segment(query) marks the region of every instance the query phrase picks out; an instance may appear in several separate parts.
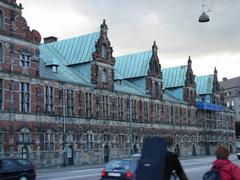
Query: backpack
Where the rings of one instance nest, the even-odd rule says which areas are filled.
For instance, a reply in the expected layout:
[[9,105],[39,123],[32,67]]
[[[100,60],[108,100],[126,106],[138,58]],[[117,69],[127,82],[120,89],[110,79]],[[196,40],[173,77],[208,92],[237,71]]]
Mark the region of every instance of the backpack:
[[212,168],[212,169],[206,172],[203,176],[203,180],[220,180],[220,176],[219,171],[218,169]]
[[145,139],[143,143],[143,147],[141,157],[138,163],[137,169],[136,172],[136,180],[164,180],[164,172],[165,162],[167,151],[166,145],[165,142],[162,138],[158,137],[151,137],[146,139]]

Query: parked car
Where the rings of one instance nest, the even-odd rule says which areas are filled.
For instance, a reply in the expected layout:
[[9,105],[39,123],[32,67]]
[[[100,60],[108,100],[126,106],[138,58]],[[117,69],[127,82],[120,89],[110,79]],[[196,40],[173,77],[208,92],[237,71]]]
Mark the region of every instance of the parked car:
[[36,178],[36,174],[34,165],[28,160],[27,159],[17,158],[3,158],[5,159],[0,159],[0,179],[3,180],[7,179],[10,180],[35,180]]
[[135,180],[135,176],[136,176],[135,172],[137,167],[138,160],[136,159],[124,159],[120,160],[116,160],[110,161],[110,162],[106,164],[105,168],[101,171],[101,180],[118,180],[116,179],[123,180]]

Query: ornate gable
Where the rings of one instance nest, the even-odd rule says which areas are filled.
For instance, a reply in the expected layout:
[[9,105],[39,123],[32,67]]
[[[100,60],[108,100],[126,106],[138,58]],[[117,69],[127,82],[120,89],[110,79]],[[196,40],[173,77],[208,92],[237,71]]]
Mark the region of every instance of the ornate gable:
[[188,64],[187,70],[186,74],[185,85],[189,87],[194,87],[194,88],[196,87],[195,78],[194,73],[193,75],[192,64],[191,58],[189,55]]
[[114,88],[114,69],[115,59],[112,55],[113,51],[111,44],[107,36],[107,32],[108,28],[105,22],[105,20],[103,20],[103,24],[101,24],[100,29],[100,35],[95,45],[95,52],[93,52],[92,56],[94,61],[92,62],[91,73],[91,82],[96,85],[97,89],[106,89],[112,91]]
[[162,88],[162,78],[161,67],[159,63],[159,60],[157,52],[158,49],[156,45],[156,44],[155,40],[152,47],[152,55],[150,61],[149,60],[148,76],[146,79],[146,90],[147,94],[151,95],[153,97],[160,100],[162,99],[162,93],[163,95]]
[[107,34],[108,28],[106,24],[105,20],[104,18],[103,23],[100,27],[100,36],[95,45],[95,47],[96,51],[93,54],[93,59],[97,61],[113,65],[115,64],[115,58],[112,56],[113,50],[111,46],[111,44],[107,36]]

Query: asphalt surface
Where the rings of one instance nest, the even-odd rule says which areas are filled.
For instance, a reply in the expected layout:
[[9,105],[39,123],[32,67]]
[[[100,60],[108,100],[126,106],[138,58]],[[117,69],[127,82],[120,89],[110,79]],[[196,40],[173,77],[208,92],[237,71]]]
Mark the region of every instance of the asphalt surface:
[[[73,167],[58,168],[52,169],[38,169],[37,172],[37,180],[99,180],[100,178],[100,173],[104,165],[100,165],[89,166]],[[181,162],[187,175],[189,179],[190,180],[201,180],[203,175],[206,171],[210,169],[212,161],[216,158],[213,156],[209,156],[207,157],[202,157],[187,159],[182,159]],[[237,160],[237,159],[236,155],[231,155],[229,159],[235,163],[240,166],[240,160]]]

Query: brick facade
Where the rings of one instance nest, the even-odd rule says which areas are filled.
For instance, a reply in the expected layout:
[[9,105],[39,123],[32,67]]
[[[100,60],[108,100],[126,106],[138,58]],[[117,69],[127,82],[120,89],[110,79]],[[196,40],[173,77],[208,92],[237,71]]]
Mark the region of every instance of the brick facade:
[[[0,0],[1,10],[4,16],[4,25],[0,32],[0,40],[3,50],[3,60],[0,64],[0,77],[2,85],[2,105],[0,113],[0,133],[3,133],[0,149],[1,156],[13,155],[26,157],[32,160],[39,167],[48,166],[77,165],[101,163],[108,160],[127,156],[131,153],[135,153],[140,151],[144,138],[155,135],[171,134],[175,140],[173,149],[182,156],[212,154],[216,145],[223,144],[233,147],[235,141],[234,126],[234,115],[229,112],[207,112],[196,109],[194,100],[196,95],[193,83],[186,82],[185,95],[190,90],[193,94],[190,99],[186,99],[189,104],[180,104],[168,101],[163,101],[162,80],[161,68],[157,54],[153,54],[150,63],[150,67],[146,81],[146,89],[151,98],[114,91],[114,68],[115,60],[112,54],[113,50],[107,36],[107,27],[104,21],[101,27],[100,37],[96,43],[96,51],[92,53],[94,60],[91,64],[91,82],[93,87],[41,78],[39,74],[39,44],[41,40],[40,34],[35,30],[30,31],[25,19],[21,15],[22,7],[13,1]],[[153,53],[157,51],[156,43],[153,44]],[[189,77],[194,77],[190,70]],[[29,57],[31,59],[20,59]],[[25,56],[21,57],[22,52]]]

